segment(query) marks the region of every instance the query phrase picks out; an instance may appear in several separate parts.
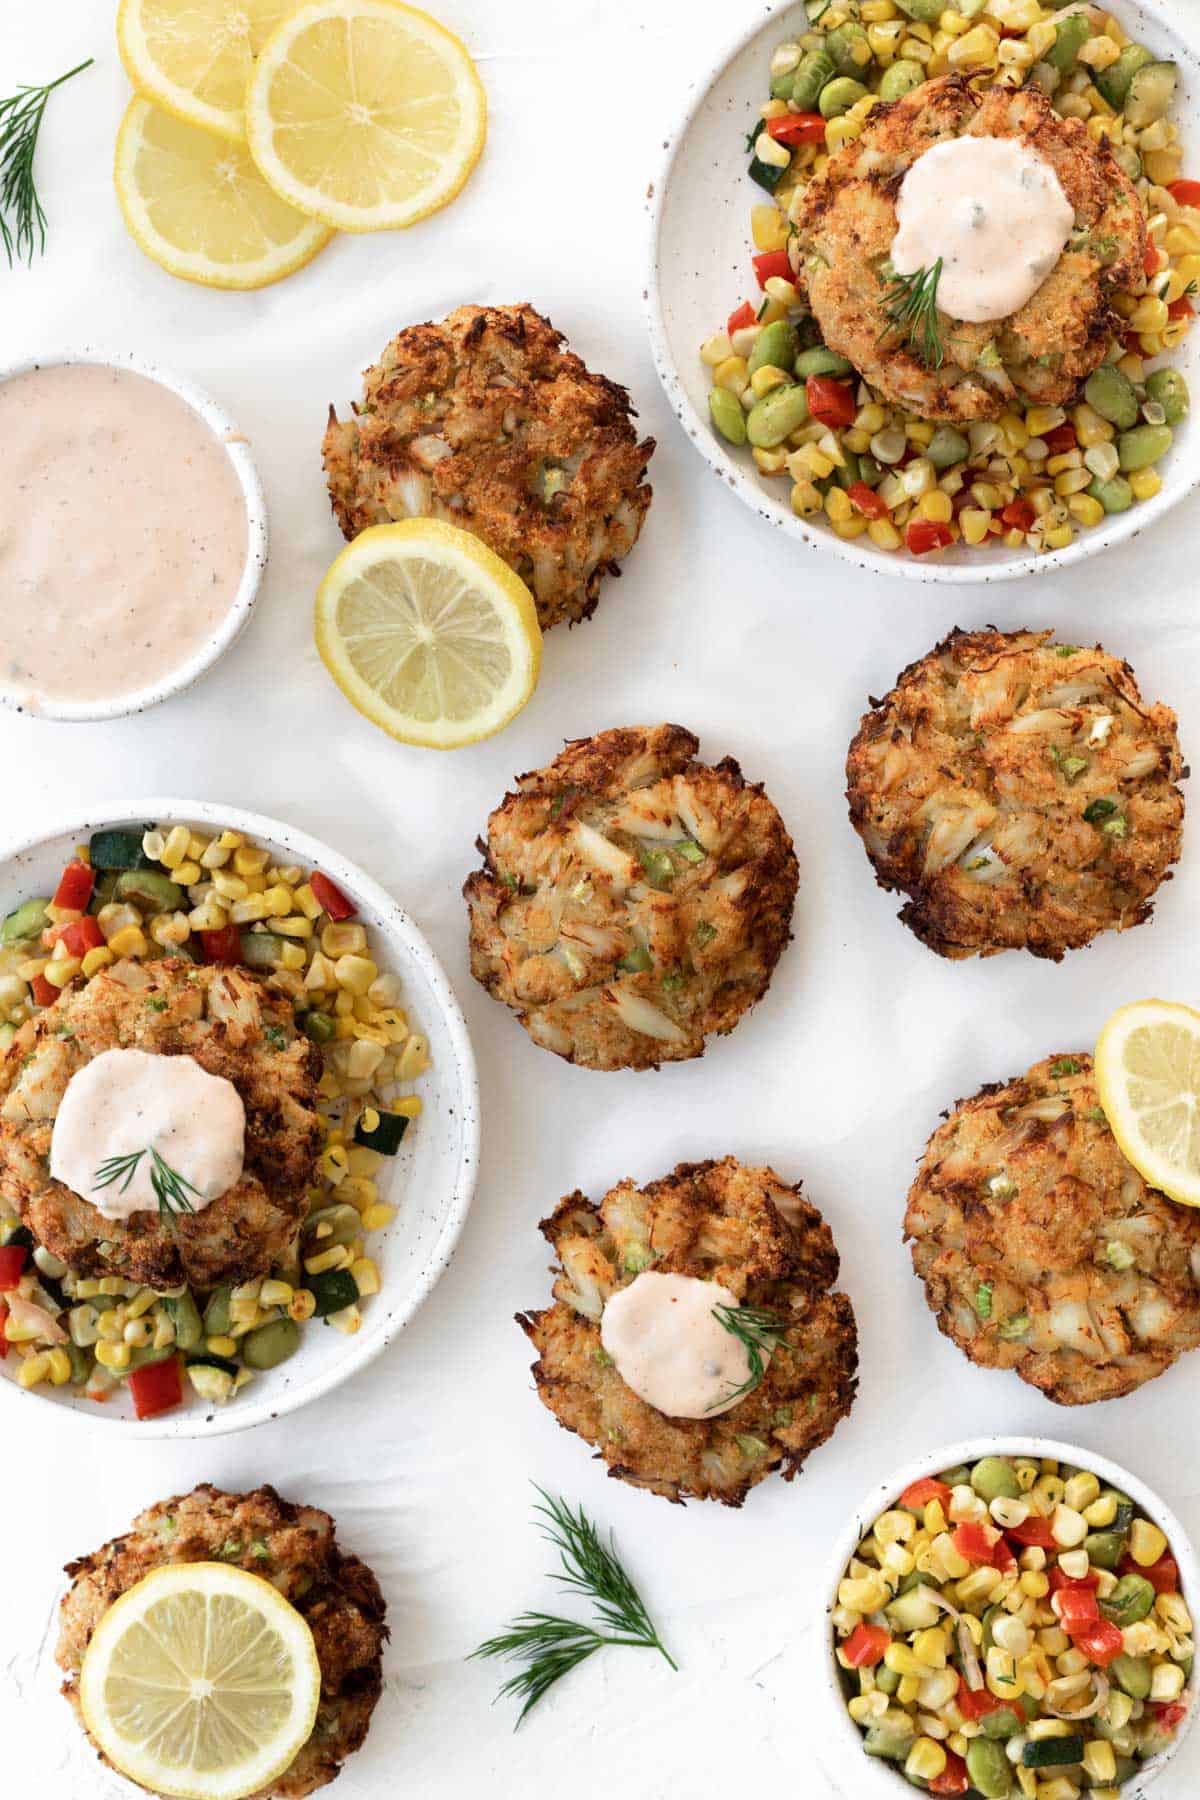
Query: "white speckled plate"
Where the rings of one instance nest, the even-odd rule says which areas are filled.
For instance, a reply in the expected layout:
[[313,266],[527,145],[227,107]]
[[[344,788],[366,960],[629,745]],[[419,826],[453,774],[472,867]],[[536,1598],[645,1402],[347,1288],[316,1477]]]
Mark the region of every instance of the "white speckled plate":
[[447,1265],[465,1220],[475,1185],[479,1150],[479,1093],[473,1054],[459,1004],[431,948],[406,913],[370,877],[329,847],[279,822],[227,805],[155,798],[92,814],[0,855],[0,917],[31,896],[51,892],[74,847],[99,828],[170,822],[206,830],[235,829],[269,848],[275,861],[322,869],[353,901],[382,967],[398,974],[405,992],[404,1009],[430,1043],[431,1067],[412,1088],[423,1098],[423,1112],[406,1134],[400,1152],[379,1175],[380,1197],[398,1208],[394,1222],[369,1240],[381,1272],[381,1292],[362,1301],[362,1327],[352,1338],[318,1323],[306,1326],[297,1355],[275,1370],[260,1373],[224,1406],[206,1404],[185,1385],[185,1405],[156,1419],[137,1421],[123,1386],[103,1405],[88,1400],[70,1387],[22,1390],[13,1379],[14,1358],[0,1362],[0,1391],[7,1406],[54,1404],[67,1419],[90,1421],[107,1435],[118,1432],[142,1438],[204,1438],[247,1428],[301,1407],[353,1377],[403,1329]]
[[[866,536],[846,542],[816,520],[801,520],[791,512],[787,479],[759,477],[748,449],[735,450],[713,431],[708,412],[709,371],[699,358],[699,346],[756,287],[751,266],[750,208],[767,197],[747,176],[744,142],[767,92],[769,57],[774,46],[804,33],[808,22],[803,4],[773,4],[719,54],[688,90],[679,124],[666,140],[662,164],[649,199],[651,239],[646,299],[654,360],[671,405],[708,466],[763,518],[806,549],[821,548],[863,569],[926,583],[990,583],[1069,567],[1151,527],[1200,483],[1200,424],[1195,417],[1178,431],[1173,449],[1161,466],[1162,492],[1093,530],[1082,532],[1068,549],[1039,556],[1005,549],[972,550],[961,545],[930,559],[877,550]],[[1182,76],[1174,111],[1186,149],[1185,172],[1200,178],[1200,21],[1184,0],[1113,0],[1113,9],[1130,35],[1143,39],[1158,55],[1178,61]],[[1200,398],[1200,329],[1170,359],[1184,371],[1194,393]]]

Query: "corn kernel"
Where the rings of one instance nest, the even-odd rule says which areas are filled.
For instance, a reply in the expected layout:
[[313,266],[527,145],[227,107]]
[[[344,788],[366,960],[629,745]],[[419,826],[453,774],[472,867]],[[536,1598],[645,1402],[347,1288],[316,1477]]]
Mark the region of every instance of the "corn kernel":
[[1167,1540],[1162,1531],[1150,1521],[1136,1518],[1130,1532],[1129,1548],[1130,1554],[1139,1567],[1150,1567],[1159,1560],[1167,1551]]
[[131,1359],[131,1348],[125,1341],[113,1342],[102,1340],[94,1346],[94,1355],[96,1360],[102,1367],[112,1370],[121,1370],[128,1367]]
[[49,1356],[43,1352],[24,1358],[17,1370],[16,1379],[19,1386],[28,1389],[32,1389],[48,1378],[50,1373],[50,1363]]
[[919,1736],[909,1752],[904,1764],[905,1774],[915,1780],[929,1781],[935,1779],[945,1771],[947,1764],[947,1754],[942,1744],[926,1736]]
[[780,209],[773,204],[759,204],[751,208],[751,227],[754,247],[762,253],[786,248],[788,235],[788,223]]
[[362,1224],[365,1231],[373,1231],[385,1228],[394,1219],[396,1209],[392,1206],[380,1204],[369,1207],[362,1214]]
[[377,1265],[372,1259],[363,1257],[352,1262],[350,1272],[362,1297],[380,1292],[380,1278]]
[[181,825],[174,826],[165,839],[158,859],[163,866],[174,870],[187,860],[191,834],[188,828]]
[[305,1322],[314,1315],[316,1304],[315,1296],[309,1289],[299,1288],[294,1291],[292,1298],[287,1307],[288,1315],[297,1322]]
[[1162,480],[1157,470],[1151,467],[1131,474],[1128,478],[1136,498],[1143,501],[1152,498],[1162,490]]
[[57,1346],[47,1354],[48,1374],[53,1385],[62,1386],[69,1382],[71,1374],[71,1364],[69,1355],[61,1346]]
[[1053,526],[1045,532],[1045,542],[1048,549],[1053,550],[1060,550],[1068,547],[1073,543],[1075,534],[1073,528],[1069,525]]
[[953,516],[953,508],[950,496],[938,489],[922,495],[918,503],[917,510],[923,518],[934,522],[949,523]]

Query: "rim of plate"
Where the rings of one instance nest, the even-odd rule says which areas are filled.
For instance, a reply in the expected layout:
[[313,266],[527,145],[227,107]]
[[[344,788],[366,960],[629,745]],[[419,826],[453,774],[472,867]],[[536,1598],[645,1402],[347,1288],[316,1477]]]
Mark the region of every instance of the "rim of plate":
[[[1128,1494],[1163,1531],[1179,1565],[1182,1592],[1193,1614],[1200,1603],[1200,1569],[1191,1540],[1175,1513],[1143,1479],[1105,1455],[1068,1442],[1033,1434],[1005,1434],[966,1438],[935,1448],[905,1465],[872,1487],[852,1512],[850,1521],[838,1539],[815,1616],[813,1636],[823,1692],[838,1717],[837,1742],[841,1756],[854,1756],[860,1777],[881,1800],[910,1789],[904,1777],[890,1766],[866,1755],[862,1747],[862,1733],[849,1715],[830,1640],[830,1616],[847,1563],[870,1522],[914,1480],[992,1454],[1056,1459],[1091,1471]],[[1193,1727],[1200,1704],[1195,1697],[1170,1744],[1141,1767],[1128,1799],[1139,1800],[1140,1789],[1154,1781],[1173,1759]]]
[[[385,938],[399,943],[427,981],[449,1038],[459,1087],[461,1142],[448,1211],[419,1276],[389,1305],[386,1290],[374,1296],[361,1328],[328,1368],[290,1386],[262,1386],[261,1395],[206,1411],[199,1405],[143,1421],[106,1415],[103,1408],[60,1408],[87,1428],[139,1439],[204,1439],[242,1431],[297,1410],[323,1397],[375,1360],[417,1312],[449,1265],[470,1209],[478,1174],[481,1112],[478,1074],[465,1018],[444,969],[425,936],[393,897],[359,866],[322,841],[279,820],[232,805],[174,797],[155,796],[130,802],[100,804],[11,845],[0,845],[0,868],[60,837],[162,817],[237,830],[288,849],[311,866],[318,867],[380,917]],[[12,1381],[0,1378],[0,1387],[13,1405],[42,1398],[37,1389],[23,1391]]]
[[[1200,486],[1200,419],[1191,420],[1191,444],[1172,446],[1176,457],[1191,452],[1190,463],[1178,484],[1166,483],[1158,495],[1079,535],[1066,549],[1039,554],[1028,551],[1001,561],[953,564],[873,549],[865,538],[849,541],[800,518],[773,498],[752,464],[747,466],[730,453],[694,406],[682,382],[667,333],[660,276],[660,244],[665,206],[680,155],[698,114],[731,65],[776,15],[792,12],[798,0],[772,0],[732,36],[691,82],[668,135],[647,198],[646,280],[643,297],[654,365],[673,413],[711,470],[766,522],[811,549],[824,551],[864,571],[924,584],[981,585],[1054,573],[1074,566],[1149,529]],[[1122,0],[1130,9],[1161,25],[1183,50],[1194,82],[1200,87],[1200,55],[1190,49],[1186,21],[1177,0]]]
[[192,687],[224,656],[245,629],[258,596],[269,558],[269,526],[265,493],[245,435],[230,415],[205,391],[185,377],[130,352],[85,347],[56,354],[30,355],[0,368],[0,386],[21,375],[47,368],[80,365],[107,367],[139,375],[174,394],[198,416],[230,458],[241,491],[247,515],[247,550],[240,581],[230,608],[211,635],[190,658],[156,682],[111,699],[93,699],[76,702],[48,699],[31,702],[0,686],[0,704],[32,718],[74,723],[106,721],[141,713]]

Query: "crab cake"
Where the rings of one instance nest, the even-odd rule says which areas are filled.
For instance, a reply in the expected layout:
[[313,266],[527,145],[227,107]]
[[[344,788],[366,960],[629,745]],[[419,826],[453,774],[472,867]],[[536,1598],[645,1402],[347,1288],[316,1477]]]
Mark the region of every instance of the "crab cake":
[[1101,1109],[1090,1056],[1076,1053],[1046,1058],[1018,1080],[985,1087],[975,1098],[959,1103],[932,1135],[908,1197],[905,1227],[914,1265],[941,1331],[981,1366],[1012,1369],[1061,1405],[1083,1404],[1124,1396],[1165,1371],[1180,1355],[1200,1344],[1200,1213],[1174,1204],[1146,1183],[1118,1148]]
[[382,1689],[382,1653],[388,1635],[385,1604],[374,1574],[359,1559],[340,1550],[330,1514],[285,1501],[268,1485],[246,1494],[227,1493],[206,1484],[149,1508],[136,1518],[130,1531],[66,1567],[73,1584],[61,1602],[57,1661],[67,1676],[62,1691],[79,1714],[78,1676],[87,1646],[102,1617],[121,1596],[154,1569],[176,1563],[222,1561],[267,1579],[305,1618],[312,1633],[321,1673],[321,1696],[312,1736],[285,1772],[251,1800],[300,1800],[335,1779],[345,1758],[361,1747]]
[[[1038,85],[978,93],[957,74],[923,83],[901,99],[874,107],[860,136],[840,150],[806,188],[797,208],[791,254],[796,273],[829,348],[845,356],[880,395],[927,419],[953,421],[996,418],[1016,402],[1067,403],[1107,354],[1122,323],[1110,310],[1114,293],[1143,285],[1147,222],[1133,186],[1104,139],[1093,140],[1082,121],[1060,117]],[[1015,140],[1050,168],[1075,215],[1074,230],[1049,273],[1021,308],[1005,318],[970,322],[936,313],[945,360],[933,367],[898,335],[887,310],[900,188],[913,165],[932,147],[965,137]]]
[[415,516],[432,516],[472,531],[508,564],[533,592],[542,629],[587,618],[595,608],[604,574],[619,574],[619,563],[636,542],[653,493],[644,480],[655,443],[637,439],[627,390],[588,369],[547,320],[526,304],[508,307],[461,306],[440,324],[424,323],[400,331],[365,377],[365,398],[342,423],[332,408],[322,450],[330,495],[339,526],[349,540],[367,527]]
[[[818,1211],[768,1167],[747,1167],[728,1156],[721,1161],[678,1165],[671,1174],[642,1188],[629,1179],[610,1190],[597,1208],[579,1192],[566,1196],[541,1227],[559,1259],[552,1307],[517,1317],[539,1354],[533,1372],[541,1399],[561,1423],[593,1445],[616,1477],[676,1501],[695,1496],[739,1506],[751,1488],[776,1469],[789,1481],[850,1410],[856,1393],[857,1337],[851,1301],[833,1288],[840,1264],[830,1231]],[[730,1373],[718,1365],[738,1353],[743,1340],[715,1318],[718,1305],[726,1318],[772,1321],[761,1380],[735,1362]],[[684,1415],[663,1411],[628,1384],[626,1375],[662,1400],[696,1382],[699,1401]],[[621,1311],[620,1329],[610,1334],[610,1321]]]
[[902,673],[895,689],[864,716],[846,761],[850,815],[883,887],[910,896],[899,916],[924,943],[945,957],[960,958],[1022,948],[1054,961],[1108,929],[1125,930],[1149,918],[1154,895],[1179,856],[1184,806],[1178,782],[1184,773],[1173,712],[1163,704],[1145,705],[1130,667],[1101,650],[1053,643],[1051,632],[987,630],[955,633]]
[[702,1055],[706,1036],[730,1031],[750,1005],[764,994],[787,937],[799,877],[791,839],[762,787],[749,784],[730,758],[710,767],[697,761],[698,738],[676,724],[613,730],[570,743],[549,767],[524,775],[489,820],[484,867],[467,880],[472,973],[513,1011],[536,1043],[588,1068],[643,1068]]
[[[77,989],[66,988],[55,1003],[22,1025],[0,1061],[0,1187],[41,1244],[77,1274],[137,1281],[162,1292],[186,1282],[202,1291],[263,1276],[289,1247],[308,1209],[307,1191],[323,1136],[317,1106],[321,1061],[318,1047],[296,1031],[293,1004],[283,983],[240,968],[194,965],[180,958],[146,962],[118,962]],[[49,1174],[49,1153],[55,1119],[71,1078],[101,1053],[118,1048],[166,1056],[189,1055],[205,1072],[231,1082],[245,1107],[244,1173],[232,1188],[194,1212],[137,1211],[122,1220],[109,1217]]]

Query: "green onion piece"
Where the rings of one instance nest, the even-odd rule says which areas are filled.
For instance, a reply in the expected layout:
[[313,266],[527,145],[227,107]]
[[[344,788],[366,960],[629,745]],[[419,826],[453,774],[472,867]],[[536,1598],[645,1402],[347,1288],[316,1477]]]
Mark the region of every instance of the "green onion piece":
[[1107,1262],[1116,1272],[1123,1272],[1135,1265],[1136,1259],[1134,1251],[1126,1244],[1118,1240],[1107,1243],[1105,1254]]
[[639,944],[623,956],[617,964],[618,968],[627,973],[640,973],[649,971],[653,965],[650,953],[645,946]]
[[998,1335],[1005,1340],[1013,1340],[1021,1338],[1030,1330],[1031,1321],[1028,1312],[1020,1312],[1001,1322],[998,1328]]
[[973,1304],[978,1317],[986,1320],[992,1316],[992,1306],[993,1284],[989,1282],[981,1282],[977,1287]]
[[685,839],[672,846],[676,854],[689,863],[698,864],[706,859],[706,853],[697,842],[691,839]]
[[1096,799],[1089,803],[1082,814],[1085,822],[1097,824],[1109,818],[1117,812],[1117,803],[1110,799]]
[[1081,1066],[1077,1059],[1067,1057],[1059,1060],[1052,1065],[1049,1072],[1052,1077],[1056,1078],[1080,1073]]

